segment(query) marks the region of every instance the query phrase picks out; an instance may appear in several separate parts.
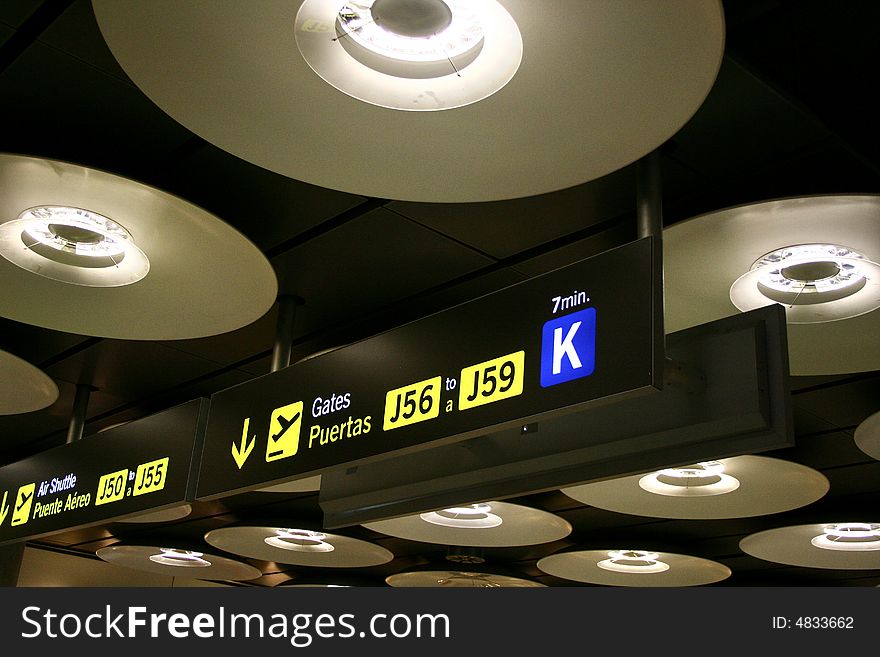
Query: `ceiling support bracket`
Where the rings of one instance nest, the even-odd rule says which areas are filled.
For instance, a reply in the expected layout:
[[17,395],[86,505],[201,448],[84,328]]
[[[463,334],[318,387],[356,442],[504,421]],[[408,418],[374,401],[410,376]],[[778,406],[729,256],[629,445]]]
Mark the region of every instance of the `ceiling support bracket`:
[[661,388],[664,382],[663,374],[665,363],[664,289],[663,278],[663,253],[662,234],[663,230],[661,158],[660,149],[655,149],[636,163],[636,217],[638,238],[652,237],[652,264],[654,281],[652,296],[652,310],[655,334],[659,336],[659,353],[654,353],[654,384]]
[[275,340],[272,353],[271,372],[277,371],[290,365],[293,338],[293,333],[297,306],[303,303],[302,299],[293,295],[279,295],[278,300],[278,315]]
[[66,439],[66,444],[70,444],[82,439],[90,395],[94,388],[88,384],[80,383],[76,385],[76,391]]

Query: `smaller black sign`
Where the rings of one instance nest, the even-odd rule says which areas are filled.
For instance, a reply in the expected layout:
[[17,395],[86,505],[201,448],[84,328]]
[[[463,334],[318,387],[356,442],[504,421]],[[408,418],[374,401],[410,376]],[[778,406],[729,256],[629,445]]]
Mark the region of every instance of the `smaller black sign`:
[[76,442],[58,447],[0,468],[0,545],[16,542],[175,506],[193,498],[195,483],[194,455],[199,455],[209,401],[198,399]]
[[604,479],[651,472],[663,468],[791,447],[794,443],[788,385],[788,359],[785,308],[775,304],[672,333],[666,337],[667,383],[659,393],[563,414],[530,424],[367,464],[322,472],[320,504],[324,512],[324,527],[330,529],[487,500],[531,494]]

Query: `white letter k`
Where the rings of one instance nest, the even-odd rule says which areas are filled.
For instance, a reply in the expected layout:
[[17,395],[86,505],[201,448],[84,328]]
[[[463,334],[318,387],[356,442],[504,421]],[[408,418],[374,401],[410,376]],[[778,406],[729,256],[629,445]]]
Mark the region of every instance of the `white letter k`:
[[562,327],[558,327],[554,330],[553,363],[552,371],[555,376],[561,372],[561,362],[563,355],[567,356],[572,367],[575,369],[582,367],[580,359],[572,343],[574,337],[583,322],[579,321],[571,325],[564,340],[562,340]]

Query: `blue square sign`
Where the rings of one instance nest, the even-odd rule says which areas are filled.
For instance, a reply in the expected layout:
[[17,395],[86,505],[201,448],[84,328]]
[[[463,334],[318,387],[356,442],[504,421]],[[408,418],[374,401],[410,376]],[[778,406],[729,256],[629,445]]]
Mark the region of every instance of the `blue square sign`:
[[595,367],[596,321],[596,309],[593,307],[550,320],[543,325],[541,357],[541,386],[545,388],[554,385],[591,375]]

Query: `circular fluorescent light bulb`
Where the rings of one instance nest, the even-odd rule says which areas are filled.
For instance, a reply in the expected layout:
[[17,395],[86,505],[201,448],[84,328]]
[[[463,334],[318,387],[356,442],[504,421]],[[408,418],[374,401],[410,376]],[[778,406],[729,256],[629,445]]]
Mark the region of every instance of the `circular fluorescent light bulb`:
[[436,78],[459,72],[475,60],[482,50],[484,36],[478,3],[464,0],[361,0],[344,3],[337,16],[336,27],[336,40],[351,56],[362,64],[382,73],[403,78]]
[[320,553],[331,552],[335,549],[333,545],[324,540],[328,537],[323,533],[300,529],[276,529],[276,536],[269,536],[264,539],[265,543],[273,547],[300,552],[316,552]]
[[151,562],[169,566],[191,568],[199,568],[211,566],[211,562],[203,558],[202,552],[169,548],[160,548],[160,553],[149,556]]
[[489,577],[482,573],[454,572],[450,572],[439,577],[437,581],[438,586],[496,588],[501,587],[501,585],[492,581]]
[[608,552],[608,559],[597,562],[597,566],[604,570],[623,573],[643,573],[647,574],[664,572],[670,569],[669,563],[662,562],[658,553],[640,550],[617,550]]
[[108,217],[86,209],[66,206],[48,205],[26,208],[17,219],[0,224],[0,255],[19,267],[41,276],[66,283],[94,287],[118,287],[138,282],[148,274],[150,266],[147,256],[134,242],[128,230]]
[[811,544],[822,549],[846,551],[873,551],[880,550],[880,524],[851,522],[825,525],[823,534],[816,536],[811,540]]
[[638,480],[639,487],[649,492],[661,495],[685,497],[691,497],[721,495],[737,490],[740,485],[739,480],[724,473],[724,465],[717,461],[707,461],[679,468],[669,468],[645,475]]
[[786,246],[767,253],[753,263],[750,270],[735,280],[730,289],[730,299],[739,310],[747,311],[776,302],[785,306],[787,322],[794,324],[818,323],[846,319],[870,312],[880,307],[880,289],[876,283],[880,278],[880,265],[867,259],[864,255],[848,247],[834,244],[811,243]]
[[[795,304],[783,304],[786,315],[790,374],[802,376],[841,374],[871,371],[880,368],[880,341],[863,339],[880,331],[880,309],[864,312],[880,303],[880,279],[876,263],[880,263],[880,194],[806,196],[777,199],[721,209],[678,222],[663,230],[666,329],[669,333],[737,314],[747,303],[731,299],[731,288],[738,279],[749,273],[743,292],[757,304],[766,306],[778,303],[761,292],[757,286],[762,275],[751,268],[764,258],[795,247],[814,245],[846,247],[851,254],[851,264],[864,270],[865,285],[844,286],[844,295],[861,286],[855,293],[836,300],[809,304],[800,303],[809,292],[802,293]],[[821,281],[834,271],[822,263],[835,256],[826,252],[823,257],[809,256],[820,265],[812,272],[795,269],[786,271],[790,279]]]
[[499,91],[513,78],[522,60],[522,39],[516,22],[502,5],[494,0],[305,0],[297,14],[295,24],[296,44],[309,67],[331,86],[356,99],[385,108],[412,111],[434,111],[451,109],[475,103]]
[[480,573],[458,572],[453,572],[440,576],[437,581],[438,586],[467,587],[498,588],[502,586],[491,580],[486,574]]
[[483,503],[473,504],[420,514],[421,519],[432,524],[448,527],[472,529],[484,529],[496,527],[502,524],[503,520],[500,516],[493,514],[491,505]]

